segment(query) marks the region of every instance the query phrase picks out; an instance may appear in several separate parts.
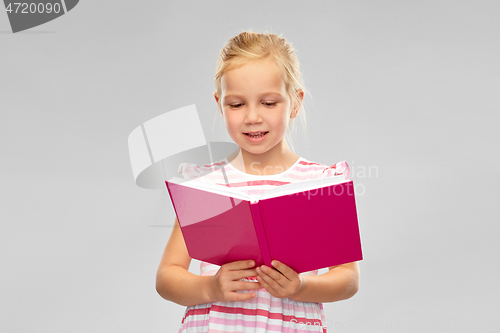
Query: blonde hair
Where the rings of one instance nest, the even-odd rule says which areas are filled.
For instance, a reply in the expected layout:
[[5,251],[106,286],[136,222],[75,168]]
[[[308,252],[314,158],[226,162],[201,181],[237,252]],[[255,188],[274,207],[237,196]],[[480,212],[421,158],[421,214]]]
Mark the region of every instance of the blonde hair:
[[[221,97],[221,79],[223,74],[227,71],[238,68],[254,60],[258,60],[270,57],[274,62],[281,73],[284,81],[287,92],[290,98],[290,108],[298,99],[297,90],[301,89],[306,92],[301,75],[299,62],[293,47],[284,37],[271,33],[256,33],[252,31],[245,31],[230,39],[223,47],[221,51],[216,65],[215,78],[214,77],[217,96]],[[291,136],[293,132],[295,118],[291,118],[289,124],[285,137],[285,143],[290,143],[290,147],[293,151]],[[306,120],[303,106],[301,106],[298,115],[301,119],[305,130]]]

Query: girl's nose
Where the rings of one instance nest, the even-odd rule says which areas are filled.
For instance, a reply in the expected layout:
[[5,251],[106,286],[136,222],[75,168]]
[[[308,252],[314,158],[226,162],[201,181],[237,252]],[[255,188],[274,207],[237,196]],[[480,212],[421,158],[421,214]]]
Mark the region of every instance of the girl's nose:
[[246,123],[258,123],[262,122],[262,119],[259,112],[258,107],[254,106],[249,106],[247,109],[245,120]]

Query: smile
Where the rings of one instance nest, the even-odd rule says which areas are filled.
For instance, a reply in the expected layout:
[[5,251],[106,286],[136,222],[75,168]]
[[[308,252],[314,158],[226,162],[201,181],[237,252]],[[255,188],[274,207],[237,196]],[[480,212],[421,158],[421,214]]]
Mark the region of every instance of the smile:
[[248,142],[255,144],[261,143],[262,142],[266,139],[267,135],[270,132],[266,131],[261,131],[263,132],[255,132],[243,133],[245,136]]
[[252,138],[257,138],[262,137],[269,132],[267,131],[263,132],[255,132],[243,133],[246,135]]

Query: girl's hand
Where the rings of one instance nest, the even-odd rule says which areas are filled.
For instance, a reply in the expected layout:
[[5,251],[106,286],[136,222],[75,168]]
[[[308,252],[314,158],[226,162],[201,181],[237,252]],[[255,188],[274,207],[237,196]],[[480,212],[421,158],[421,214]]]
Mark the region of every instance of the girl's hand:
[[210,291],[209,289],[210,298],[216,301],[222,301],[226,302],[231,301],[243,301],[251,299],[255,297],[256,293],[239,293],[238,290],[248,290],[261,289],[262,287],[258,282],[242,281],[238,281],[240,279],[257,275],[255,269],[251,269],[256,263],[252,260],[246,260],[242,261],[236,261],[222,265],[216,274],[212,278]]
[[263,265],[260,267],[256,268],[258,282],[273,296],[279,298],[290,298],[297,294],[305,285],[305,281],[303,277],[288,266],[276,260],[272,260],[272,264],[275,269]]

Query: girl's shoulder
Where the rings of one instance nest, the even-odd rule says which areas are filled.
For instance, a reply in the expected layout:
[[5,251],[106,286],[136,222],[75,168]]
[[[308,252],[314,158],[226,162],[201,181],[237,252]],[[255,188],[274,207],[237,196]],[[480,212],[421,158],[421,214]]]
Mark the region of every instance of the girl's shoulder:
[[344,175],[347,179],[349,175],[349,164],[345,161],[341,161],[336,163],[332,165],[328,165],[310,161],[302,157],[301,157],[295,169],[295,171],[299,172],[304,175],[311,176],[311,178],[331,177],[333,176]]

